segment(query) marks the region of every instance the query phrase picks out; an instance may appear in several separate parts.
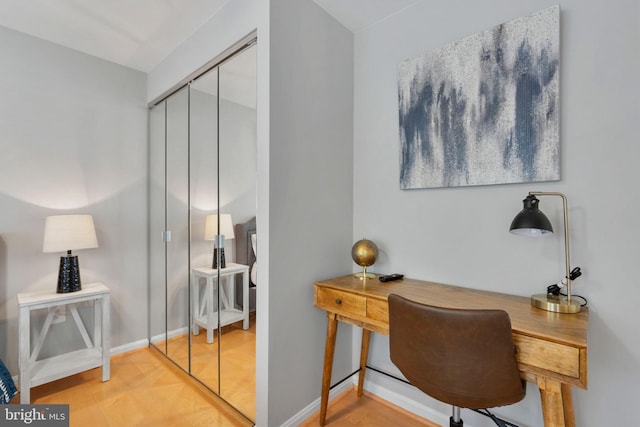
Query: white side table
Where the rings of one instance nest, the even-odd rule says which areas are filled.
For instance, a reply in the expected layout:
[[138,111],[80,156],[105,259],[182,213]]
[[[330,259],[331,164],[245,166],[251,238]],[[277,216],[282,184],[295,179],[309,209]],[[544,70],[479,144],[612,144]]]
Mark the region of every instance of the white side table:
[[[244,330],[249,329],[249,266],[235,263],[227,263],[225,268],[220,269],[219,277],[221,279],[239,274],[243,276],[243,299],[242,310],[235,309],[235,285],[224,282],[221,286],[213,286],[218,284],[218,270],[204,267],[196,268],[192,270],[191,292],[193,305],[192,326],[193,335],[198,335],[200,326],[207,330],[207,343],[213,343],[213,335],[218,326],[218,309],[214,302],[214,294],[219,291],[220,307],[220,327],[242,320]],[[200,284],[201,277],[206,280],[204,292],[201,299]]]
[[[62,294],[49,291],[22,293],[17,294],[19,309],[19,338],[20,404],[30,404],[30,388],[97,367],[102,366],[102,382],[110,379],[110,290],[101,283],[83,285],[80,291]],[[54,317],[57,306],[67,306],[83,338],[86,348],[41,360],[37,359]],[[77,310],[76,304],[86,301],[94,301],[94,340],[92,341]],[[31,349],[31,327],[30,323],[31,311],[48,308],[48,313],[33,349]]]

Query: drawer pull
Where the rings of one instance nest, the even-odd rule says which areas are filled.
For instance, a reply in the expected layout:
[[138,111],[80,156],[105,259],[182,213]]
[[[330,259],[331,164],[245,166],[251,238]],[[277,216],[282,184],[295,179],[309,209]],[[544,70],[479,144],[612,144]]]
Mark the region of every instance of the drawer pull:
[[338,298],[336,298],[335,303],[339,305],[342,304],[342,299]]

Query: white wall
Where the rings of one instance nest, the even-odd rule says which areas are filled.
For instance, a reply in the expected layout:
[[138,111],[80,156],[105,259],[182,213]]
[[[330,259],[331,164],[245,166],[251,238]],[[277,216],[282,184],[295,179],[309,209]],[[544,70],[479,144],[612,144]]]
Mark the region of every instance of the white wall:
[[[637,0],[600,1],[565,0],[561,5],[561,181],[548,183],[399,191],[399,167],[397,93],[397,65],[403,60],[450,43],[477,32],[548,7],[552,2],[532,0],[515,2],[504,0],[473,2],[455,1],[437,3],[422,1],[355,36],[354,179],[354,238],[365,235],[378,243],[383,255],[373,269],[383,273],[398,272],[410,277],[522,295],[538,294],[563,275],[563,232],[544,240],[521,239],[508,233],[509,222],[522,206],[521,201],[530,190],[560,191],[568,194],[573,266],[581,266],[584,273],[573,290],[590,300],[589,361],[589,390],[573,390],[577,426],[623,425],[633,420],[640,376],[640,342],[637,338],[639,316],[635,307],[640,296],[635,268],[640,230],[635,219],[639,207],[635,162],[640,154],[635,124],[640,116],[640,53],[639,8]],[[406,406],[428,402],[422,413],[443,422],[449,408],[369,372],[367,388],[389,394],[394,390],[415,399]],[[542,426],[539,393],[531,386],[524,402],[497,411],[525,426]],[[373,340],[370,362],[383,369],[394,370],[388,358],[388,339],[376,335]],[[558,231],[562,230],[561,202],[549,197],[540,202]],[[470,426],[490,425],[486,420],[464,412]],[[468,219],[470,211],[477,220]]]
[[[42,254],[44,223],[46,215],[69,213],[85,213],[94,215],[99,248],[79,251],[82,283],[101,281],[111,289],[112,347],[120,346],[147,338],[147,316],[140,304],[147,300],[146,197],[147,155],[145,89],[146,79],[143,73],[114,64],[10,30],[0,27],[0,55],[4,58],[0,78],[0,234],[0,355],[14,375],[18,375],[17,316],[16,293],[40,290],[55,291],[60,254]],[[64,325],[54,325],[52,332],[56,338],[47,353],[83,341],[68,331],[74,324],[68,319]]]

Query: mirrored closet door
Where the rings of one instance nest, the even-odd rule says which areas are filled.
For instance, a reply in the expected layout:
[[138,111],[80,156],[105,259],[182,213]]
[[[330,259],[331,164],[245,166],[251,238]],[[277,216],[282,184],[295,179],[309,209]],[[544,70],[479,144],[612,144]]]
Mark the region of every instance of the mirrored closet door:
[[150,153],[150,244],[149,274],[150,340],[153,346],[249,418],[255,420],[255,300],[257,260],[256,205],[256,45],[252,42],[214,64],[182,88],[153,107],[149,115]]
[[150,238],[150,263],[149,267],[150,293],[150,327],[151,343],[169,357],[183,369],[189,370],[189,347],[186,333],[189,320],[189,312],[183,308],[188,307],[189,295],[189,229],[188,120],[188,92],[185,87],[152,109],[150,113],[150,196],[149,200],[150,214],[149,219],[151,232],[155,234]]
[[232,218],[235,225],[233,261],[246,272],[246,282],[243,274],[235,276],[235,282],[228,283],[235,288],[229,291],[235,295],[235,302],[231,303],[239,310],[247,306],[250,321],[244,329],[230,328],[224,330],[220,344],[220,395],[244,413],[251,413],[255,420],[255,341],[255,306],[255,293],[257,282],[257,240],[255,218],[257,193],[256,94],[256,46],[223,62],[219,68],[220,113],[219,130],[219,157],[220,207],[222,212]]

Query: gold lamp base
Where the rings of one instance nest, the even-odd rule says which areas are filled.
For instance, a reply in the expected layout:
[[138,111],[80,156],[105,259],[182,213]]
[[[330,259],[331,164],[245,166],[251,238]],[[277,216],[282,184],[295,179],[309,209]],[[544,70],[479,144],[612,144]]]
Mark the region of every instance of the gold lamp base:
[[531,305],[537,308],[551,312],[564,313],[569,313],[573,314],[581,311],[581,305],[574,300],[569,301],[566,296],[562,295],[536,294],[531,296]]
[[361,280],[368,279],[366,278],[372,279],[376,277],[376,275],[372,273],[367,273],[366,268],[367,267],[363,267],[363,271],[359,273],[355,273],[354,276],[355,277],[360,279]]

